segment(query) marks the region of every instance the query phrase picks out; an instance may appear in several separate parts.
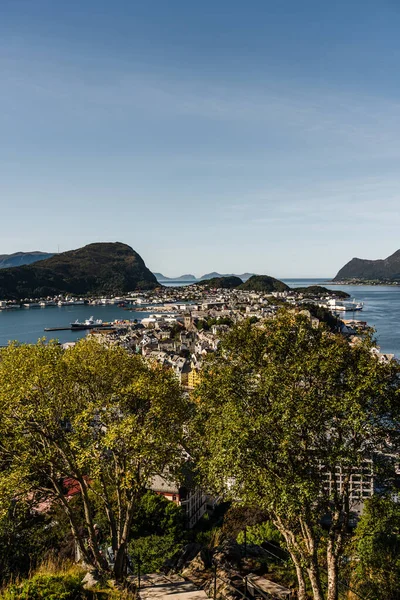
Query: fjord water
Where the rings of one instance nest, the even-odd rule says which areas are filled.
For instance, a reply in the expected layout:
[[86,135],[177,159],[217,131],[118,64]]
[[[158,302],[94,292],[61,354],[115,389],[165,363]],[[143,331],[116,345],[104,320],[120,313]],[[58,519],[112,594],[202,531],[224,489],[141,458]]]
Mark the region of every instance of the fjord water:
[[69,306],[40,308],[23,308],[4,311],[0,311],[0,346],[3,346],[14,340],[25,343],[35,343],[40,338],[45,337],[49,339],[54,338],[63,343],[73,341],[86,336],[87,331],[66,331],[44,332],[44,328],[51,327],[67,327],[76,320],[83,321],[92,316],[96,319],[101,319],[105,322],[116,320],[140,320],[150,314],[146,312],[127,311],[115,305],[94,306],[90,305]]
[[343,318],[367,321],[368,324],[376,329],[376,338],[382,352],[396,355],[400,359],[400,286],[390,286],[376,285],[372,286],[362,285],[330,285],[329,280],[317,279],[285,279],[284,282],[292,288],[314,285],[322,285],[327,288],[333,290],[341,290],[346,292],[358,302],[364,302],[364,307],[362,311],[356,312],[346,312]]
[[[86,335],[86,331],[75,332],[63,331],[48,333],[43,332],[45,327],[67,326],[77,319],[81,321],[93,316],[104,321],[111,321],[115,319],[142,319],[149,313],[126,311],[114,305],[107,306],[88,306],[54,307],[30,309],[17,309],[13,311],[0,311],[0,346],[4,346],[11,340],[18,340],[19,342],[34,343],[41,337],[56,338],[61,342],[73,341]],[[358,301],[364,302],[364,310],[356,313],[345,313],[346,318],[353,318],[367,322],[377,330],[377,339],[382,351],[395,354],[400,358],[400,286],[373,286],[331,285],[328,279],[283,279],[285,283],[291,287],[297,287],[313,285],[323,285],[332,290],[340,289],[347,292]],[[181,286],[186,284],[180,281],[174,285]],[[169,282],[168,287],[175,283]]]

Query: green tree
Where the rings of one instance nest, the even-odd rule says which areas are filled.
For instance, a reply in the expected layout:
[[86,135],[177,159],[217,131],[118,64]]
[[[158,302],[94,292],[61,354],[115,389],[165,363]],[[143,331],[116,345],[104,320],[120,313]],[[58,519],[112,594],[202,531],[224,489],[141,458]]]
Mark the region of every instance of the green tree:
[[[12,501],[36,498],[38,502],[44,499],[59,503],[67,515],[73,535],[86,562],[104,572],[108,567],[95,526],[94,515],[100,505],[105,515],[115,559],[114,575],[119,579],[123,576],[127,545],[137,504],[154,475],[178,466],[182,459],[181,444],[183,425],[186,418],[186,402],[173,375],[159,367],[147,365],[142,359],[116,346],[105,347],[95,340],[82,340],[73,348],[65,351],[55,343],[40,343],[31,346],[14,344],[1,351],[0,370],[0,405],[2,417],[0,421],[0,517],[6,515]],[[65,495],[64,481],[68,478],[78,485],[83,506],[85,531],[83,533],[76,511]]]
[[183,536],[185,529],[185,513],[182,507],[160,495],[148,490],[139,501],[132,528],[132,533],[134,537],[142,537],[150,535],[157,535],[161,536],[165,535],[172,536],[176,541]]
[[[205,362],[201,382],[194,392],[198,414],[193,422],[193,440],[197,440],[198,462],[204,485],[227,498],[260,507],[266,512],[283,537],[296,569],[299,598],[305,600],[307,577],[310,582],[315,600],[325,598],[322,568],[328,572],[327,599],[338,600],[338,570],[345,543],[352,503],[356,498],[350,493],[354,470],[361,472],[371,466],[370,460],[376,460],[375,470],[394,472],[394,466],[384,453],[378,454],[399,431],[399,365],[394,361],[388,364],[380,363],[371,353],[372,340],[367,337],[354,347],[340,336],[331,333],[322,326],[314,329],[306,316],[281,311],[276,318],[254,326],[246,321],[233,328],[223,341],[218,351]],[[330,527],[326,537],[319,526],[322,517],[329,517]],[[325,559],[322,565],[320,558],[323,545]],[[339,468],[343,485],[338,485]]]
[[377,600],[398,600],[400,592],[400,504],[389,498],[373,497],[366,502],[360,521],[357,526],[352,546],[354,560],[353,564],[355,583],[359,592]]

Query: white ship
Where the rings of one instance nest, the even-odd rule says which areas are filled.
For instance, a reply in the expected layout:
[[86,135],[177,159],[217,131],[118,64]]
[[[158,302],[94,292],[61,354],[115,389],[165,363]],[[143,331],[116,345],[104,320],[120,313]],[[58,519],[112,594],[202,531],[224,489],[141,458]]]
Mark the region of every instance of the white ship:
[[339,301],[335,299],[332,299],[327,301],[327,308],[334,312],[338,312],[336,311],[343,312],[350,311],[352,312],[357,311],[361,311],[364,305],[363,302],[358,302],[354,299],[349,301]]
[[90,329],[104,326],[103,321],[100,319],[94,320],[93,315],[89,318],[82,322],[80,322],[77,320],[73,323],[70,324],[72,329]]

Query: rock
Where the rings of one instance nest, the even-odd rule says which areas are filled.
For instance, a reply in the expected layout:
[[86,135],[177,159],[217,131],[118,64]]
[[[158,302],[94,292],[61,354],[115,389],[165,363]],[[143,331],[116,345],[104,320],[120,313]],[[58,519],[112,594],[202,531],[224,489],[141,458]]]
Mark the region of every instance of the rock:
[[201,544],[196,543],[192,543],[185,546],[178,560],[177,559],[176,568],[181,571],[186,566],[196,557],[201,550],[202,547]]
[[234,540],[227,538],[220,545],[215,548],[213,556],[213,560],[217,565],[221,564],[222,565],[227,563],[236,565],[240,565],[242,555],[240,545]]
[[98,575],[96,571],[90,571],[86,573],[86,574],[82,581],[82,582],[84,589],[90,589],[96,586],[99,582]]

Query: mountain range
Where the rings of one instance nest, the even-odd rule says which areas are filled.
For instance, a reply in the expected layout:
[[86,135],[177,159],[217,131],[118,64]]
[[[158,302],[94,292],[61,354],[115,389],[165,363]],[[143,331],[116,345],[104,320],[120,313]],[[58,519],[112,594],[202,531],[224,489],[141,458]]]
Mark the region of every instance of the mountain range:
[[183,281],[187,282],[192,281],[194,282],[208,280],[215,278],[230,277],[238,277],[243,281],[247,281],[254,273],[246,273],[238,275],[232,274],[221,274],[217,272],[212,272],[203,275],[199,278],[197,278],[191,274],[187,274],[176,277],[167,277],[160,273],[154,273],[155,276],[160,283],[165,282],[173,281],[174,282]]
[[367,280],[400,280],[400,250],[398,250],[393,254],[385,259],[371,260],[354,258],[341,268],[335,277],[333,281],[340,281],[352,279]]
[[146,266],[142,258],[129,246],[119,242],[114,243],[94,243],[79,249],[61,253],[29,265],[0,269],[0,299],[11,299],[32,298],[67,294],[80,295],[124,294],[130,291],[155,288],[159,285],[155,277]]
[[13,267],[26,265],[34,263],[45,259],[50,258],[55,254],[51,253],[48,253],[37,251],[31,252],[18,252],[11,254],[6,254],[0,255],[0,269]]

